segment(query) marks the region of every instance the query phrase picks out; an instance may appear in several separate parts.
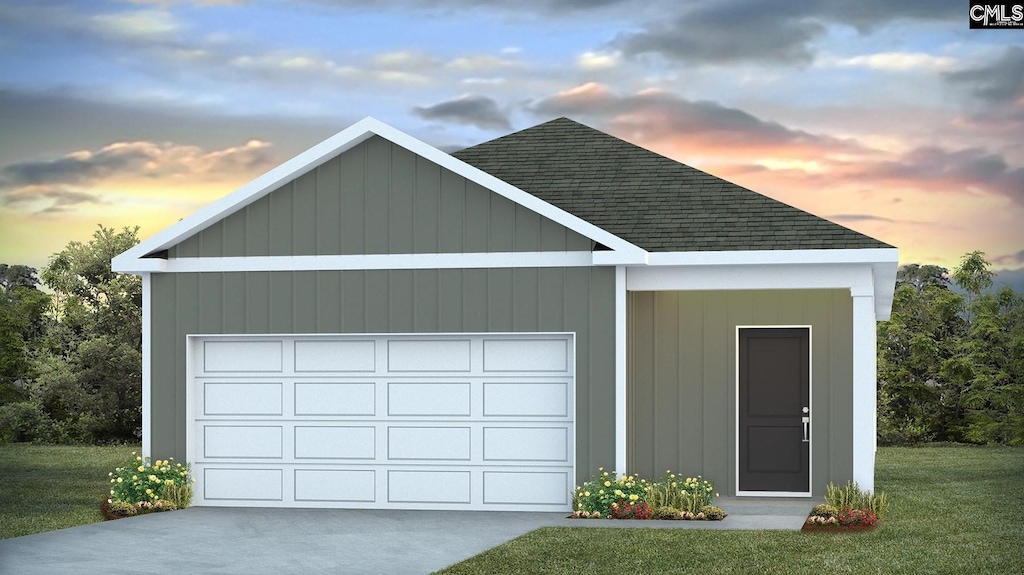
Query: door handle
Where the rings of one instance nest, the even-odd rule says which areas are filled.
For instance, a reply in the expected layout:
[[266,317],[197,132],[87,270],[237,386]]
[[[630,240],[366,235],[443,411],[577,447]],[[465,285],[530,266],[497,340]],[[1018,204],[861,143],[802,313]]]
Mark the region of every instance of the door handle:
[[802,410],[804,415],[802,416],[803,436],[802,442],[809,442],[809,433],[810,429],[809,426],[810,422],[809,413],[809,408],[805,406]]

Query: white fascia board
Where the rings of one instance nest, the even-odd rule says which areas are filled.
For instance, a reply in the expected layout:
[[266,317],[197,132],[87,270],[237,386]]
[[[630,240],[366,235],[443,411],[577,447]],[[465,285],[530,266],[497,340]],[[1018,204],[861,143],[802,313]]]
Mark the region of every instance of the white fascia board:
[[[501,268],[588,267],[592,266],[592,252],[580,251],[576,252],[500,252],[488,253],[418,254],[344,255],[190,258],[179,258],[155,261],[163,263],[163,272],[175,273],[287,271],[366,270],[462,269]],[[139,260],[146,263],[151,259]]]
[[873,248],[869,249],[825,249],[803,250],[760,250],[681,252],[651,252],[648,257],[648,262],[651,266],[676,265],[764,265],[791,264],[878,264],[889,263],[896,264],[898,260],[898,250],[894,248]]
[[200,210],[172,225],[116,257],[116,266],[125,271],[134,271],[135,263],[128,260],[137,260],[150,253],[166,249],[204,229],[294,179],[314,169],[328,160],[352,148],[375,135],[379,136],[513,201],[614,250],[634,255],[643,252],[640,248],[561,209],[371,117],[367,117]]
[[853,296],[873,295],[876,319],[881,322],[890,318],[898,261],[898,248],[874,248],[869,249],[850,249],[690,252],[654,252],[649,254],[647,267],[630,267],[627,286],[631,290],[708,289],[813,289],[848,288]]

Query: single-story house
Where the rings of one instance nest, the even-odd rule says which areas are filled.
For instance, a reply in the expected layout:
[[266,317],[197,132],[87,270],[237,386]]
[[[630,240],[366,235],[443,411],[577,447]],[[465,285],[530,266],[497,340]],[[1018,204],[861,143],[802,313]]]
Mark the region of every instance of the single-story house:
[[563,117],[449,154],[369,117],[114,258],[114,270],[143,276],[143,454],[192,463],[198,505],[567,511],[572,487],[601,468],[658,477],[667,469],[714,480],[723,496],[822,496],[827,482],[853,480],[872,490],[875,458],[876,322],[890,315],[899,252],[892,246]]

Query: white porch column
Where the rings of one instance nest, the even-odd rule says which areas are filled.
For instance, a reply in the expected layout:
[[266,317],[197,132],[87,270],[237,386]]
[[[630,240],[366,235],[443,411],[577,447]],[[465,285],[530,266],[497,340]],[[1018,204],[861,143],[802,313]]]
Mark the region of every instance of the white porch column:
[[620,474],[627,474],[627,456],[626,445],[627,437],[626,428],[627,406],[626,372],[627,352],[627,334],[626,268],[622,266],[616,266],[615,299],[615,470]]
[[853,478],[862,489],[874,491],[874,476],[876,441],[876,352],[876,321],[873,292],[870,288],[864,289],[852,288],[851,292],[853,303]]
[[142,387],[141,394],[141,454],[143,458],[151,456],[151,335],[152,300],[151,293],[151,273],[141,273],[142,308],[141,313],[141,360],[142,364],[141,383]]

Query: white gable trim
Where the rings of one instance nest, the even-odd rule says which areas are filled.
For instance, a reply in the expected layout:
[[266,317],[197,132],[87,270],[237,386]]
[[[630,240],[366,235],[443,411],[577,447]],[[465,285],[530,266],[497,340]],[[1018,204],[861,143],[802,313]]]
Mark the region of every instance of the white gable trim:
[[208,227],[340,154],[377,135],[533,211],[634,260],[643,258],[644,250],[561,209],[371,117],[368,117],[255,179],[233,192],[163,230],[113,259],[114,269],[121,272],[140,273],[149,269],[150,264],[143,263],[143,256],[166,249]]

